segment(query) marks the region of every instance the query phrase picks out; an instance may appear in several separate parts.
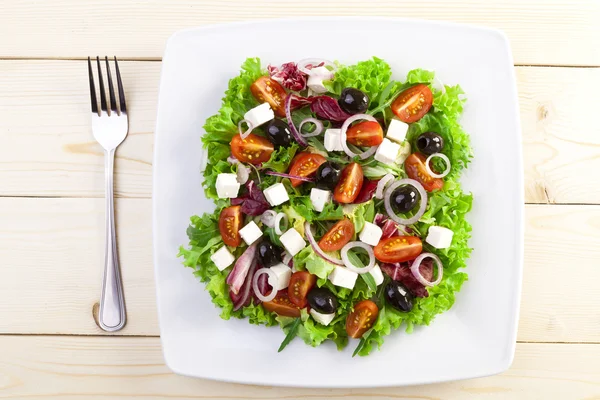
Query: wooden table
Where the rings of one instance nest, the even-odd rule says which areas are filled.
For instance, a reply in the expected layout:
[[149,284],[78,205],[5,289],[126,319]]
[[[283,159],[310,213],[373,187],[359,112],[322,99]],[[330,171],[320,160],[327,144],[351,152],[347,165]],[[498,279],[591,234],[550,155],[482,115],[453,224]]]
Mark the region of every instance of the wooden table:
[[[368,399],[373,398],[464,399],[600,399],[600,110],[600,1],[588,0],[391,1],[335,0],[274,1],[128,0],[61,1],[3,0],[0,8],[0,398],[38,399],[211,398],[229,399],[250,398]],[[168,35],[180,28],[213,23],[297,15],[380,15],[449,20],[501,28],[508,34],[512,44],[519,89],[523,135],[526,203],[525,268],[517,351],[513,367],[499,376],[437,385],[402,388],[348,390],[310,390],[234,385],[172,375],[162,361],[155,304],[151,235],[151,187],[153,135],[161,55]],[[130,134],[117,153],[115,186],[120,257],[128,310],[128,325],[116,334],[106,334],[95,324],[103,265],[104,218],[103,153],[91,136],[86,57],[116,54],[120,59],[130,115]]]

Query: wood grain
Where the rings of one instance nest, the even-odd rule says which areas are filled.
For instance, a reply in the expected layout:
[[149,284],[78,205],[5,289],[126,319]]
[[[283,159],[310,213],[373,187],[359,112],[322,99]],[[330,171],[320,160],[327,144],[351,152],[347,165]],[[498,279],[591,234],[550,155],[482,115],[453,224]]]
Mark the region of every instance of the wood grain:
[[262,0],[249,2],[242,0],[192,0],[139,2],[135,0],[98,0],[81,2],[77,0],[55,0],[42,2],[17,0],[5,0],[0,3],[0,16],[6,16],[0,25],[0,36],[13,39],[0,41],[0,57],[86,57],[90,55],[115,54],[120,57],[148,58],[157,59],[161,57],[166,40],[173,32],[183,28],[235,21],[302,16],[334,16],[347,15],[416,18],[467,23],[497,28],[505,31],[511,41],[515,62],[519,64],[551,65],[600,65],[600,53],[596,42],[600,34],[600,3],[593,0],[518,0],[462,1],[418,0],[401,1],[383,0],[365,2],[360,0],[305,1],[287,0]]
[[[0,333],[39,334],[104,334],[95,323],[92,311],[99,298],[103,259],[103,199],[66,199],[0,198],[0,256],[5,266],[0,272]],[[549,342],[600,342],[600,299],[595,290],[600,277],[600,249],[595,244],[600,234],[600,206],[532,206],[526,206],[526,240],[523,296],[518,339],[522,341]],[[128,323],[119,335],[158,335],[152,262],[150,199],[119,199],[116,204],[119,247],[128,312]]]
[[[89,99],[86,64],[80,61],[0,61],[0,196],[102,197],[104,185],[103,152],[91,135],[89,116]],[[526,201],[530,203],[600,203],[600,175],[581,172],[600,170],[600,125],[593,120],[596,105],[595,94],[600,92],[600,68],[561,68],[517,67],[523,134]],[[130,134],[117,152],[115,184],[116,195],[122,197],[151,197],[151,186],[153,138],[160,62],[122,62],[121,67],[127,91],[127,99],[130,112]]]
[[158,338],[54,337],[0,337],[0,398],[39,399],[139,399],[292,399],[300,398],[321,399],[341,398],[357,400],[362,399],[493,399],[521,398],[530,400],[539,399],[591,399],[600,397],[600,345],[518,344],[514,364],[508,372],[492,377],[433,385],[376,389],[306,389],[265,387],[231,384],[184,377],[173,374],[164,365]]

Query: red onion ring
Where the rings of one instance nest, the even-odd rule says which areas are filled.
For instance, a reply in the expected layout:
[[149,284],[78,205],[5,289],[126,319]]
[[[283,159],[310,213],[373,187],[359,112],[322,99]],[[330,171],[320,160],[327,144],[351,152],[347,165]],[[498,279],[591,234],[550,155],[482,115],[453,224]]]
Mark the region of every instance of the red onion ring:
[[289,264],[290,264],[290,262],[293,258],[293,257],[289,252],[285,251],[282,254],[283,260],[282,258],[282,263],[291,267]]
[[[443,266],[441,261],[439,257],[432,253],[421,253],[413,262],[410,267],[411,271],[415,277],[419,282],[425,286],[431,287],[436,285],[440,283],[442,279],[443,275]],[[438,275],[436,280],[432,282],[425,279],[420,272],[420,266],[422,262],[425,258],[430,258],[434,260],[437,266],[438,271]]]
[[230,156],[227,158],[227,162],[231,163],[229,164],[235,165],[239,163],[239,159],[238,161],[235,157],[232,156]]
[[[346,244],[341,250],[341,256],[345,266],[350,270],[359,274],[364,274],[370,272],[374,268],[375,264],[375,258],[373,248],[367,244],[359,241],[354,241]],[[369,263],[367,266],[360,268],[354,265],[350,260],[348,256],[348,252],[353,248],[358,248],[356,247],[366,250],[369,255],[370,259]]]
[[[282,212],[279,212],[275,218],[274,223],[275,233],[279,235],[282,235],[285,230],[286,232],[289,224],[289,220],[286,214]],[[281,223],[282,219],[284,222],[284,227],[282,230],[281,226]]]
[[304,225],[305,230],[305,234],[311,246],[317,255],[329,262],[336,265],[342,266],[345,264],[342,260],[334,258],[328,255],[321,249],[313,236],[310,223],[307,221]]
[[266,273],[269,277],[269,282],[273,282],[270,286],[277,287],[278,278],[276,274],[269,268],[261,268],[255,272],[252,283],[252,287],[257,298],[263,302],[267,302],[271,301],[275,298],[277,294],[277,290],[272,289],[270,293],[266,296],[263,296],[258,286],[258,281],[261,275]]
[[[242,119],[238,124],[238,131],[240,135],[241,138],[244,139],[251,133],[254,128],[251,122],[245,119]],[[245,122],[248,128],[246,131],[242,131],[242,124]]]
[[239,183],[243,185],[247,182],[249,178],[250,170],[249,168],[240,163],[239,164],[236,172],[238,184]]
[[277,172],[273,171],[268,171],[264,173],[267,175],[282,177],[286,178],[299,180],[307,182],[315,182],[315,179],[313,178],[304,177],[282,173]]
[[268,227],[273,228],[275,225],[275,218],[278,214],[273,210],[267,210],[260,216],[260,220],[262,223]]
[[[426,158],[425,165],[427,171],[432,177],[437,178],[442,178],[446,176],[450,172],[451,168],[451,164],[449,159],[445,154],[441,153],[434,153],[430,155]],[[440,174],[434,173],[432,169],[430,167],[430,162],[434,157],[440,158],[445,161],[446,165],[446,167],[444,171]]]
[[345,152],[349,157],[353,157],[358,156],[362,159],[366,159],[375,153],[377,149],[377,146],[373,146],[368,149],[362,153],[358,154],[355,153],[348,148],[347,141],[347,137],[346,133],[348,129],[352,123],[358,120],[365,120],[373,122],[378,122],[373,116],[366,114],[355,114],[344,121],[344,122],[341,128],[340,138],[341,144]]
[[291,115],[291,105],[292,99],[294,95],[293,94],[289,94],[286,100],[285,107],[285,112],[291,132],[295,139],[301,146],[305,147],[309,144],[304,137],[299,133],[294,124]]
[[[418,221],[425,212],[427,205],[428,198],[427,193],[421,184],[415,180],[406,178],[397,181],[387,188],[384,193],[384,205],[389,217],[396,222],[402,225],[411,225]],[[419,209],[415,215],[407,219],[401,218],[396,215],[391,206],[390,201],[393,192],[397,187],[407,184],[413,186],[420,193],[420,204]]]
[[305,68],[309,65],[312,65],[313,67],[320,66],[321,63],[323,66],[327,66],[332,67],[334,72],[337,68],[336,65],[331,61],[325,59],[315,58],[306,58],[298,61],[297,65],[299,70],[307,75],[311,75],[311,69]]
[[388,173],[382,178],[378,182],[375,194],[375,198],[380,199],[384,198],[383,197],[384,189],[388,182],[394,179],[394,175],[390,173]]
[[[317,136],[321,134],[322,132],[324,127],[322,122],[315,118],[309,117],[300,122],[299,127],[298,125],[298,130],[303,137],[305,138]],[[302,126],[306,123],[312,123],[315,125],[315,129],[313,132],[309,133],[302,133]]]

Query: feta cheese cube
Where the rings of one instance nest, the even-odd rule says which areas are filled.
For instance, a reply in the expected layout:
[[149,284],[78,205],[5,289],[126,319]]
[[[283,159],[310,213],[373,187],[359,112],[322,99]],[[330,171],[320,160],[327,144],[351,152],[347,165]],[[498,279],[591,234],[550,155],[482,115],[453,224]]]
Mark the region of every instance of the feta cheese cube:
[[391,120],[387,130],[386,137],[387,138],[398,143],[402,143],[406,139],[406,135],[409,127],[409,125],[395,118]]
[[306,243],[301,235],[294,228],[290,228],[290,229],[280,236],[280,240],[283,245],[288,252],[293,256],[294,256],[301,250],[306,246]]
[[318,94],[326,93],[328,91],[323,84],[323,80],[331,79],[330,78],[332,74],[330,70],[323,66],[319,67],[312,68],[311,73],[307,81],[307,87],[311,89]]
[[251,245],[253,243],[263,235],[263,233],[256,223],[252,221],[246,225],[238,232],[247,245]]
[[341,129],[326,129],[324,136],[324,145],[327,151],[344,151],[341,143]]
[[318,312],[311,308],[310,313],[314,320],[323,325],[327,326],[332,322],[336,315],[335,313],[327,314],[323,314]]
[[381,285],[384,281],[384,277],[381,269],[378,264],[374,266],[374,267],[369,273],[373,278],[377,286]]
[[425,241],[434,247],[440,249],[444,249],[450,247],[452,241],[453,235],[453,231],[447,228],[442,227],[438,226],[431,226],[428,231],[428,234]]
[[237,198],[240,184],[237,180],[237,175],[233,173],[222,173],[217,176],[216,186],[217,194],[219,198]]
[[364,226],[359,235],[359,239],[363,242],[372,246],[376,246],[379,242],[381,238],[383,233],[381,228],[375,224],[369,222],[365,222]]
[[377,149],[374,158],[378,161],[386,164],[390,164],[394,163],[398,155],[400,149],[400,145],[396,143],[392,142],[388,139],[384,139]]
[[289,286],[289,282],[292,274],[292,271],[290,267],[282,263],[278,263],[270,268],[272,272],[274,272],[277,277],[277,283],[269,276],[268,282],[274,289],[278,291],[286,288]]
[[322,212],[326,203],[328,203],[331,199],[331,192],[329,191],[316,188],[311,188],[310,198],[311,202],[315,211]]
[[221,272],[223,270],[229,266],[235,261],[235,257],[231,254],[226,246],[223,246],[213,254],[209,257]]
[[273,119],[274,119],[274,113],[269,104],[270,103],[263,103],[247,111],[244,115],[244,119],[248,121],[252,126],[252,128],[255,128]]
[[346,268],[338,266],[335,266],[334,270],[330,274],[328,278],[333,285],[350,289],[353,289],[357,278],[358,274]]
[[283,183],[278,183],[266,188],[263,192],[264,196],[271,206],[276,206],[281,204],[289,200],[288,194]]

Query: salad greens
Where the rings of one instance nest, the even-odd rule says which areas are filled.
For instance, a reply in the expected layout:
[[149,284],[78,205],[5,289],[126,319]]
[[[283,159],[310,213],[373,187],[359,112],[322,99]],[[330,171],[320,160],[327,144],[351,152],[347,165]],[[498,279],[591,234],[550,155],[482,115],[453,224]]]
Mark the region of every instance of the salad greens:
[[[362,274],[351,289],[333,285],[328,278],[335,266],[321,257],[309,244],[293,257],[294,269],[307,271],[316,276],[316,286],[329,289],[337,298],[338,306],[334,320],[326,326],[316,322],[304,308],[299,319],[283,316],[268,311],[256,300],[236,310],[226,281],[232,267],[220,271],[210,257],[224,244],[219,229],[219,212],[231,204],[231,200],[220,198],[216,189],[217,177],[223,173],[236,173],[239,166],[228,161],[231,154],[230,142],[238,132],[238,125],[247,111],[260,105],[248,88],[259,78],[269,74],[258,58],[249,58],[242,64],[240,75],[230,80],[220,110],[205,122],[202,143],[208,155],[203,184],[206,196],[215,201],[215,210],[191,218],[187,232],[189,244],[180,248],[178,255],[200,281],[204,282],[214,304],[221,309],[222,319],[247,318],[250,323],[269,326],[279,325],[286,335],[279,352],[297,336],[310,346],[318,346],[329,339],[341,350],[350,342],[345,328],[346,319],[358,301],[372,298],[379,308],[377,320],[355,345],[354,355],[367,356],[373,349],[382,347],[386,335],[401,327],[409,334],[416,326],[429,325],[435,316],[451,308],[462,285],[468,279],[464,270],[471,251],[468,244],[471,228],[465,217],[472,207],[473,196],[462,191],[459,178],[472,156],[468,135],[459,123],[465,100],[460,86],[440,86],[433,72],[420,69],[410,71],[405,80],[393,80],[391,67],[383,60],[375,57],[349,66],[339,65],[332,79],[322,82],[329,95],[340,95],[345,88],[357,88],[371,99],[366,113],[379,119],[386,126],[394,116],[389,107],[402,91],[418,83],[427,85],[433,94],[433,107],[419,120],[410,124],[406,139],[414,150],[417,137],[425,132],[436,132],[444,139],[444,153],[450,159],[451,171],[444,179],[443,189],[429,193],[428,208],[416,224],[409,226],[413,233],[425,239],[431,226],[442,226],[453,231],[452,245],[444,249],[434,248],[423,240],[423,251],[435,253],[443,263],[443,278],[439,284],[427,288],[427,297],[416,297],[410,312],[402,312],[386,303],[384,289],[390,279],[386,274],[384,283],[377,286],[371,274]],[[288,216],[289,224],[305,237],[305,221],[310,223],[316,238],[322,236],[334,222],[347,218],[354,226],[353,240],[358,240],[358,232],[384,210],[383,200],[373,199],[357,205],[344,205],[330,201],[320,213],[314,210],[308,191],[301,186],[293,187],[288,179],[264,174],[264,170],[287,173],[294,157],[305,150],[295,142],[287,147],[282,146],[274,150],[267,161],[249,170],[258,180],[258,187],[262,190],[278,182],[283,183],[289,195],[289,201],[275,208]],[[390,172],[397,179],[406,178],[403,166],[381,163],[371,156],[361,161],[366,179],[379,179]],[[328,161],[346,164],[351,160],[342,152],[327,152],[321,139],[314,137],[309,140],[309,151],[324,155]],[[303,118],[315,115],[307,108],[301,108],[293,113],[296,127]],[[263,232],[277,245],[282,246],[275,229],[264,227]],[[237,260],[245,250],[243,246],[229,249]],[[364,264],[364,258],[352,253],[352,261],[359,265]]]

